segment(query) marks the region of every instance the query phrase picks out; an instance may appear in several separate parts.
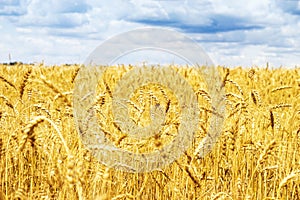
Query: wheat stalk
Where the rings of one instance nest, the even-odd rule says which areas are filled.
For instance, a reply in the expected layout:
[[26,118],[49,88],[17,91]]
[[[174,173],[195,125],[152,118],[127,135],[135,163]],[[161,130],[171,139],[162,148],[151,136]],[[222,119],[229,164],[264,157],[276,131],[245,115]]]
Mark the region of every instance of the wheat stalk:
[[10,86],[16,90],[18,89],[12,84],[12,83],[2,76],[0,76],[0,80],[1,80],[6,83]]
[[227,79],[228,81],[228,77],[230,73],[230,72],[229,68],[225,68],[226,73],[222,81],[222,83],[221,87],[225,87],[226,83]]
[[274,115],[272,111],[273,110],[268,111],[270,112],[270,120],[272,129],[274,129],[275,123],[274,119]]
[[42,118],[36,118],[30,122],[23,130],[24,136],[22,139],[21,145],[19,149],[20,153],[23,150],[27,142],[28,140],[29,142],[33,148],[35,147],[36,135],[34,133],[34,128],[38,126],[38,124],[44,121],[44,119]]
[[27,72],[25,73],[23,77],[23,81],[21,85],[20,86],[19,93],[20,91],[20,99],[22,99],[25,88],[29,78],[32,72],[32,68],[29,68]]
[[244,98],[236,94],[232,93],[226,93],[226,95],[225,95],[228,100],[229,97],[233,97],[240,100],[240,101],[244,101]]
[[9,99],[4,95],[0,94],[0,98],[2,98],[5,102],[6,105],[11,108],[15,111],[15,109],[13,105]]
[[261,165],[268,156],[271,155],[271,154],[273,150],[277,145],[277,144],[276,140],[272,140],[264,149],[264,150],[260,156],[257,162],[257,166]]
[[[249,180],[254,181],[254,177],[256,173],[261,171],[260,166],[261,168],[261,166],[264,162],[267,157],[271,155],[273,150],[274,150],[277,145],[277,144],[276,140],[272,140],[264,149],[262,153],[260,155],[256,163],[256,165],[253,171],[252,172],[251,179]],[[248,195],[248,191],[250,188],[250,184],[247,189],[247,193]]]
[[296,170],[298,171],[294,171],[292,172],[281,180],[279,184],[279,186],[277,190],[277,198],[279,198],[280,194],[281,188],[286,185],[289,181],[298,177],[299,177],[300,173],[300,170]]
[[30,121],[28,125],[23,129],[24,133],[28,135],[32,135],[33,133],[34,128],[40,123],[44,122],[42,121],[47,121],[56,131],[68,155],[71,155],[71,153],[65,140],[62,134],[59,129],[53,121],[44,116],[37,116],[32,120]]
[[287,104],[281,103],[283,104],[279,104],[271,107],[270,110],[273,110],[281,108],[290,108],[293,106],[291,104]]
[[59,95],[55,98],[62,97],[64,101],[65,103],[66,101],[67,105],[71,107],[71,104],[69,100],[66,95],[71,94],[71,92],[64,93],[60,92],[60,90],[56,87],[51,82],[47,80],[45,76],[41,75],[40,77],[43,83],[47,85],[50,88],[56,93]]
[[251,92],[251,97],[255,105],[256,105],[260,106],[262,102],[261,98],[258,92],[259,91],[253,90]]
[[71,83],[74,83],[74,81],[78,73],[79,73],[80,67],[77,66],[74,73],[73,74],[71,79]]
[[[4,145],[3,140],[4,139],[0,138],[0,160],[2,157],[3,154],[4,156],[5,152]],[[0,191],[1,193],[1,189]]]
[[272,91],[271,89],[271,93],[275,93],[273,92],[284,90],[294,88],[290,86],[281,86],[276,88],[275,87]]
[[243,95],[243,91],[237,82],[233,81],[234,80],[227,79],[226,82],[228,82],[232,84],[237,88],[241,95]]
[[254,76],[256,72],[255,69],[254,70],[253,68],[249,70],[248,72],[248,76],[252,81],[254,78]]
[[199,89],[196,93],[197,97],[199,95],[203,97],[204,97],[205,100],[210,103],[211,102],[211,98],[207,91],[203,90],[204,89]]
[[201,183],[199,181],[197,176],[193,173],[191,167],[190,169],[190,165],[186,165],[182,166],[178,161],[175,161],[176,163],[182,171],[185,171],[189,177],[197,187],[201,186]]

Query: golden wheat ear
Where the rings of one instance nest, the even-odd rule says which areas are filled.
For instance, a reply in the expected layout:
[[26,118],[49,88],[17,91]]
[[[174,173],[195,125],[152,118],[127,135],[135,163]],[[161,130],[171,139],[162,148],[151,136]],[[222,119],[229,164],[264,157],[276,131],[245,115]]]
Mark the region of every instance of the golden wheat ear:
[[2,76],[0,76],[0,80],[1,80],[6,83],[17,91],[17,88],[13,85],[15,84],[13,84],[5,78]]
[[20,99],[22,99],[25,89],[27,83],[30,76],[32,72],[32,68],[30,67],[26,73],[24,74],[22,83],[21,83],[19,91],[20,95]]

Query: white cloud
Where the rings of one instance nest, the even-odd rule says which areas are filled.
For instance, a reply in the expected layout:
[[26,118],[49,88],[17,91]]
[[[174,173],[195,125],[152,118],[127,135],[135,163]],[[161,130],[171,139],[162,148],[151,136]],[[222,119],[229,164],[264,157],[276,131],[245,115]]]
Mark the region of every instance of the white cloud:
[[26,14],[19,18],[18,18],[16,22],[18,26],[25,26],[29,27],[31,26],[42,27],[67,28],[71,28],[82,25],[88,21],[87,18],[86,13],[89,9],[89,5],[83,2],[85,1],[60,1],[56,0],[48,1],[32,0],[27,6],[27,10]]
[[277,66],[284,65],[300,65],[300,14],[299,1],[267,0],[255,0],[246,2],[242,1],[229,0],[225,2],[221,0],[212,0],[194,1],[190,0],[180,1],[167,1],[133,0],[129,1],[117,0],[104,1],[90,0],[85,1],[75,0],[52,0],[48,1],[34,0],[2,0],[0,6],[0,34],[2,41],[0,45],[0,62],[8,62],[8,53],[12,54],[13,59],[26,62],[43,61],[50,64],[70,62],[83,62],[86,56],[103,41],[112,36],[135,28],[148,26],[171,27],[186,34],[199,42],[217,64],[234,66],[239,65],[249,66],[254,65],[263,65],[267,62],[272,63]]
[[134,19],[138,19],[142,17],[157,19],[164,19],[168,18],[168,14],[164,8],[163,8],[159,2],[155,1],[146,1],[132,0],[131,3],[134,7],[133,12],[129,12],[129,18]]
[[25,0],[2,0],[0,6],[0,17],[1,15],[8,16],[20,16],[25,14],[26,12],[26,7],[27,1]]

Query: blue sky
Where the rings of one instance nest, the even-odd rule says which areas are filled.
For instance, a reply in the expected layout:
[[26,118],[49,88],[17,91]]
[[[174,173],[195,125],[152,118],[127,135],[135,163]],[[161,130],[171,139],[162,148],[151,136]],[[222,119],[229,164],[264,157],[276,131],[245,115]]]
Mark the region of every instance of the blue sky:
[[89,1],[71,0],[51,0],[47,1],[35,0],[0,0],[0,62],[8,62],[10,53],[12,61],[35,62],[43,61],[47,64],[82,63],[89,54],[99,45],[108,38],[123,32],[138,28],[152,26],[170,28],[184,33],[199,43],[202,48],[206,51],[215,64],[229,66],[265,66],[267,61],[273,67],[284,66],[289,67],[300,66],[300,2],[296,0],[254,0],[250,1],[220,0],[133,0],[129,1],[117,0],[102,1],[94,0]]

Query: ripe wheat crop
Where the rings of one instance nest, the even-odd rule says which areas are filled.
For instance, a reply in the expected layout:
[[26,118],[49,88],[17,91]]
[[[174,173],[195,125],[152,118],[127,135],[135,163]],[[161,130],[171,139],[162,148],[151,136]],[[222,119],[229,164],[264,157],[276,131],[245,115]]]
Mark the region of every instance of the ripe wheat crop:
[[[210,115],[217,115],[210,106],[211,98],[200,72],[195,69],[174,66],[175,70],[185,78],[192,87],[197,97],[200,113],[199,127],[196,133],[191,146],[180,158],[170,165],[160,170],[144,173],[129,173],[106,167],[98,162],[84,146],[81,141],[74,122],[73,107],[73,97],[74,81],[79,70],[79,65],[50,66],[18,64],[13,66],[0,65],[0,199],[144,199],[300,199],[300,69],[273,69],[257,68],[247,69],[240,67],[232,68],[218,67],[226,92],[226,116],[221,135],[210,153],[201,159],[197,155],[197,146],[209,128]],[[180,110],[176,96],[169,88],[155,83],[142,86],[132,94],[131,99],[127,101],[129,109],[128,115],[138,126],[146,126],[151,120],[151,108],[159,104],[166,114],[165,122],[159,133],[145,139],[130,138],[115,122],[111,111],[112,103],[112,95],[115,86],[125,73],[131,70],[132,66],[113,66],[108,68],[99,79],[94,106],[99,125],[107,138],[117,147],[137,153],[143,153],[158,150],[173,140],[180,124]]]

